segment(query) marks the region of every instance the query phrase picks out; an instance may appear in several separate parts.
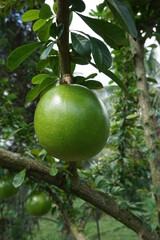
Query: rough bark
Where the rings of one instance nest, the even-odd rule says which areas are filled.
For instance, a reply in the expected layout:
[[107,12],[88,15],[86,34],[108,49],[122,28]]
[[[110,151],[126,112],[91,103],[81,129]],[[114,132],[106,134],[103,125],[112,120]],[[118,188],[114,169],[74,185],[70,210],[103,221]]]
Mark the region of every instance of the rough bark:
[[[160,236],[158,236],[158,233],[149,229],[147,224],[127,209],[123,209],[110,197],[94,189],[89,186],[84,182],[80,180],[78,186],[72,185],[70,189],[70,193],[92,204],[114,218],[122,223],[135,232],[139,235],[143,236],[143,240],[160,240]],[[66,188],[65,177],[59,173],[55,176],[51,176],[49,173],[50,169],[42,164],[35,160],[23,157],[19,154],[15,153],[2,149],[0,149],[0,166],[8,169],[13,172],[18,172],[26,168],[28,177],[33,178],[37,181],[43,181],[50,184],[50,185],[54,185],[64,190],[65,192]]]
[[154,193],[158,210],[159,220],[160,218],[160,193],[159,195],[160,189],[160,149],[158,149],[158,141],[156,131],[156,126],[154,126],[154,119],[153,115],[150,114],[152,109],[151,106],[149,92],[148,87],[145,70],[144,63],[144,45],[139,40],[135,41],[130,35],[129,39],[134,63],[135,70],[137,77],[137,88],[139,91],[139,102],[142,118],[146,143],[148,150],[149,161],[151,172],[153,185],[154,189]]

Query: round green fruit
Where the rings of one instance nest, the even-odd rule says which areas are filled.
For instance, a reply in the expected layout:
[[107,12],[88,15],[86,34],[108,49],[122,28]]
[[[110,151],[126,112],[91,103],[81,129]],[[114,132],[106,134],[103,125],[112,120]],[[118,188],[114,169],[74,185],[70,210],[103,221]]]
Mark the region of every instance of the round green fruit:
[[27,200],[25,206],[28,212],[32,215],[37,216],[41,216],[49,212],[49,211],[51,207],[51,201],[49,195],[43,192],[40,192],[36,191],[32,193]]
[[84,160],[88,159],[92,157],[102,150],[107,140],[109,133],[109,120],[108,115],[106,109],[104,105],[97,97],[92,91],[85,87],[77,85],[61,85],[51,89],[44,94],[41,98],[38,104],[35,112],[34,123],[35,131],[38,139],[40,143],[47,152],[57,158],[62,160],[69,161],[77,161]]
[[12,183],[13,179],[14,178],[10,176],[6,176],[0,179],[0,197],[7,198],[14,196],[18,191],[19,189],[14,187]]

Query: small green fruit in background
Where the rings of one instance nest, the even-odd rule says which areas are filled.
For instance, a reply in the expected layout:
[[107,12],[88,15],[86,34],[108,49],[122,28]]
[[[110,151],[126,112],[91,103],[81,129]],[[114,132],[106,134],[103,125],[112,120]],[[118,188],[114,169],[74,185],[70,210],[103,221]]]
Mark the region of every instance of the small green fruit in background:
[[0,179],[0,197],[7,198],[14,196],[14,195],[18,192],[19,188],[15,188],[12,183],[13,179],[13,177],[11,176],[6,176]]
[[25,206],[28,212],[32,215],[37,216],[41,216],[49,212],[49,211],[51,207],[51,201],[50,197],[47,193],[38,191],[36,191],[32,193],[31,194],[27,200]]
[[77,161],[86,160],[92,157],[100,152],[104,146],[107,140],[109,133],[109,118],[106,109],[104,105],[92,91],[87,88],[83,86],[75,85],[61,85],[51,89],[44,94],[41,98],[38,104],[35,112],[34,123],[35,131],[38,139],[40,143],[47,152],[57,158],[62,160],[69,161]]

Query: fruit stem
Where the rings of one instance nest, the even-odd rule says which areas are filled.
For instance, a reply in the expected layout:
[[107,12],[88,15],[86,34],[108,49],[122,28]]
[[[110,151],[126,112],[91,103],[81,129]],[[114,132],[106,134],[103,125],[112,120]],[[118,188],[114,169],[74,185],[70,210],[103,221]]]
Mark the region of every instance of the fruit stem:
[[70,84],[74,81],[72,81],[71,68],[71,62],[69,50],[69,1],[67,0],[57,0],[57,24],[63,24],[64,28],[64,30],[62,35],[58,41],[59,57],[60,61],[61,77],[61,84]]

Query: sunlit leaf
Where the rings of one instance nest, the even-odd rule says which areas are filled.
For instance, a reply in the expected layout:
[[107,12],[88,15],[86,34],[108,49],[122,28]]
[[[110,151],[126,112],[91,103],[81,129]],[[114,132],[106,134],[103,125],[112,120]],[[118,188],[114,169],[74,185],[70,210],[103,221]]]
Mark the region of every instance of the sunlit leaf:
[[50,175],[54,176],[58,173],[58,169],[55,168],[51,168],[49,174],[50,172]]
[[50,28],[52,24],[52,19],[48,21],[47,21],[44,26],[41,27],[38,31],[38,35],[39,39],[43,42],[44,40],[44,42],[48,40],[50,36]]
[[29,10],[22,15],[22,20],[23,22],[27,22],[35,20],[37,20],[39,17],[40,10]]
[[50,78],[52,76],[49,74],[39,74],[35,76],[32,78],[32,84],[38,84],[42,83],[43,80],[47,78]]
[[129,120],[134,119],[139,117],[139,114],[131,114],[127,116],[126,119]]
[[33,25],[33,30],[34,32],[38,30],[43,26],[44,26],[45,22],[46,24],[46,19],[40,19],[36,21]]

